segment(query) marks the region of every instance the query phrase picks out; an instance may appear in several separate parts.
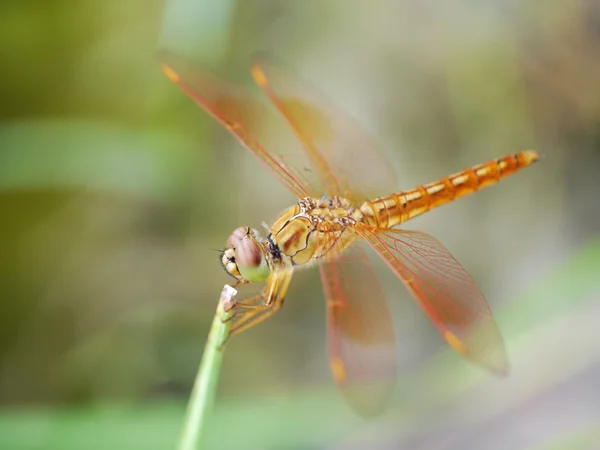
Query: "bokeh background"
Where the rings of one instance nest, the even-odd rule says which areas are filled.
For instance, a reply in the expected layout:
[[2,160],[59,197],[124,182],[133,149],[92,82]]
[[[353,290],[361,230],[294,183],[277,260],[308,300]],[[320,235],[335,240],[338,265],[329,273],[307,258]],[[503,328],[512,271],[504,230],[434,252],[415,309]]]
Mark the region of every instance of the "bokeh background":
[[318,86],[375,138],[398,172],[398,189],[410,188],[472,165],[522,149],[537,148],[546,156],[542,162],[495,187],[414,220],[408,227],[428,231],[443,241],[474,277],[488,298],[505,337],[513,368],[510,377],[498,380],[450,352],[418,308],[384,266],[377,266],[392,296],[401,370],[389,412],[368,422],[350,412],[330,378],[324,344],[324,305],[317,272],[305,271],[296,274],[284,309],[273,319],[233,339],[228,348],[206,448],[285,449],[600,449],[600,4],[594,0],[532,2],[379,0],[278,1],[274,0],[28,1],[5,0],[0,4],[0,438],[1,449],[168,449],[176,444],[190,390],[221,287],[231,280],[222,272],[217,253],[234,227],[270,222],[295,199],[160,72],[155,50],[168,47],[249,86],[248,57],[256,50],[275,52]]

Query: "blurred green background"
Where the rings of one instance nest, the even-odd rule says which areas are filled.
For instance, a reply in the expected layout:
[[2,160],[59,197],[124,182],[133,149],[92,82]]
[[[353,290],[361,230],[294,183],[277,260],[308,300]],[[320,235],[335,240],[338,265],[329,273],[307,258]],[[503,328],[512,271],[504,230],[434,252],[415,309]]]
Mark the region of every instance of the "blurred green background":
[[190,57],[232,79],[249,81],[247,58],[254,51],[267,50],[283,58],[323,90],[377,140],[399,174],[399,189],[410,188],[475,164],[522,149],[537,148],[547,156],[541,163],[490,189],[413,220],[407,227],[432,232],[464,264],[487,296],[506,339],[513,371],[507,379],[496,379],[452,354],[402,287],[382,265],[378,266],[384,283],[393,294],[401,371],[391,409],[380,418],[365,422],[349,410],[330,379],[325,348],[323,300],[316,269],[296,274],[284,309],[273,319],[233,339],[228,348],[207,448],[286,449],[600,449],[600,120],[600,4],[594,0],[532,2],[396,1],[169,0],[165,2],[18,1],[0,3],[1,98],[0,109],[0,449],[174,449],[204,342],[222,285],[232,281],[222,272],[217,253],[234,227],[270,222],[295,199],[204,113],[162,75],[155,57],[157,48],[169,48]]

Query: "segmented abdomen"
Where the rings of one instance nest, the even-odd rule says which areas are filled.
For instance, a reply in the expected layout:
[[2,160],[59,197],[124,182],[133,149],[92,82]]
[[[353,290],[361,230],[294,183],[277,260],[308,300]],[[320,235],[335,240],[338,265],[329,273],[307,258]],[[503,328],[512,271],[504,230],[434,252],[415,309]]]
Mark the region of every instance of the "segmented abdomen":
[[496,183],[502,179],[532,164],[541,158],[537,151],[527,150],[477,165],[431,183],[419,186],[413,189],[392,194],[385,197],[366,202],[360,208],[368,224],[384,228],[389,228],[404,222],[437,207]]

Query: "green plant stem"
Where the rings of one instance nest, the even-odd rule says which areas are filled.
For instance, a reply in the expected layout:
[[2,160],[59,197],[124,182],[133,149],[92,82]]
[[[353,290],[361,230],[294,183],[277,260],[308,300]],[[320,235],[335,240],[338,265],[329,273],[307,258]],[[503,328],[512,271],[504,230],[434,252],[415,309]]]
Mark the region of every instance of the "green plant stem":
[[214,403],[225,346],[229,333],[231,312],[227,310],[235,298],[236,290],[227,285],[223,289],[210,330],[201,362],[196,377],[194,385],[189,401],[178,450],[197,450],[202,448],[202,442],[203,434],[207,420]]

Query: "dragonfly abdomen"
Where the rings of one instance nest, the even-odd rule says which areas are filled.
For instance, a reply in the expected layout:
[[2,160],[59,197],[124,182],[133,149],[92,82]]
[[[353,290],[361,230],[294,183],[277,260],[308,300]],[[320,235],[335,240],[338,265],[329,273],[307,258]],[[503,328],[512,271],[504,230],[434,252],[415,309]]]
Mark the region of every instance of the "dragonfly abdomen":
[[468,168],[462,171],[428,184],[422,185],[409,190],[391,194],[389,196],[366,202],[360,208],[366,222],[370,225],[385,228],[393,227],[435,208],[492,185],[539,160],[540,156],[536,151],[529,150],[513,154]]

